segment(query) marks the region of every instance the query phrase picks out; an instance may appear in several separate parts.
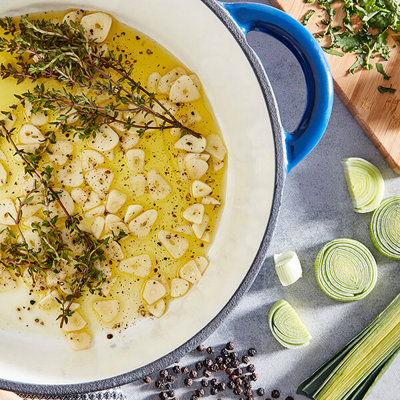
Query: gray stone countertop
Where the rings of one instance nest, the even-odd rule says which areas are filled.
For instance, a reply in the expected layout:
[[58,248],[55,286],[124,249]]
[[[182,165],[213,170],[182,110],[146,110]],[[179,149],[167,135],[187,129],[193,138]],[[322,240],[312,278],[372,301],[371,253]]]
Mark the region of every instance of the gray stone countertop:
[[[353,212],[344,177],[341,162],[343,158],[353,156],[365,158],[377,166],[385,178],[385,197],[400,193],[400,177],[391,170],[348,111],[336,95],[329,125],[321,141],[310,155],[288,175],[285,185],[282,205],[273,239],[266,259],[259,275],[249,291],[236,308],[213,335],[206,341],[206,345],[219,346],[233,339],[239,351],[253,346],[259,351],[254,360],[260,378],[253,387],[264,387],[267,395],[257,398],[266,399],[272,389],[277,388],[281,391],[281,400],[290,394],[296,399],[304,398],[295,394],[297,386],[328,358],[332,356],[379,313],[400,291],[399,264],[381,255],[374,247],[369,236],[370,214],[357,214]],[[324,243],[338,237],[353,238],[362,242],[371,250],[378,263],[378,282],[372,293],[365,299],[352,303],[340,303],[329,298],[319,289],[314,276],[313,268],[315,256]],[[278,101],[282,121],[286,131],[294,129],[301,116],[305,103],[305,83],[299,66],[289,51],[276,41],[261,33],[251,33],[248,37],[249,42],[257,52],[264,65]],[[267,326],[267,316],[270,306],[276,301],[283,298],[290,302],[305,323],[313,337],[309,347],[299,350],[288,350],[279,345],[272,336]],[[303,278],[290,287],[282,287],[275,273],[272,255],[287,250],[296,250],[303,266]],[[400,400],[400,358],[392,365],[370,395],[369,400]],[[157,395],[142,384],[134,383],[121,388],[129,399],[158,399]],[[228,390],[213,398],[237,398]],[[188,363],[196,359],[190,354],[182,363]]]

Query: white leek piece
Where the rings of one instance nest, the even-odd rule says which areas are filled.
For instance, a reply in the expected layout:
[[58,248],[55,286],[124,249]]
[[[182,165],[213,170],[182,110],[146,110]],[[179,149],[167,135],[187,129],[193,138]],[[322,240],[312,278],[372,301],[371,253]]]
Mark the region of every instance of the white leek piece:
[[282,285],[287,286],[292,284],[302,277],[302,268],[298,257],[296,253],[292,251],[286,251],[286,252],[279,254],[274,255],[275,270]]
[[355,240],[344,238],[339,238],[331,241],[324,245],[318,254],[315,261],[315,275],[320,288],[330,297],[336,300],[346,302],[359,300],[365,297],[371,292],[375,285],[377,280],[377,268],[375,259],[367,247]]
[[268,317],[268,321],[270,329],[273,335],[279,343],[288,348],[300,348],[308,345],[311,339],[311,336],[296,312],[288,302],[284,300],[280,300],[271,307]]
[[349,193],[352,199],[354,211],[360,213],[366,213],[374,211],[382,201],[384,193],[384,181],[379,169],[369,162],[361,158],[347,158],[342,160],[344,171]]
[[394,196],[384,200],[379,207],[375,211],[372,216],[370,224],[370,231],[371,239],[377,250],[386,256],[393,259],[400,260],[400,196]]

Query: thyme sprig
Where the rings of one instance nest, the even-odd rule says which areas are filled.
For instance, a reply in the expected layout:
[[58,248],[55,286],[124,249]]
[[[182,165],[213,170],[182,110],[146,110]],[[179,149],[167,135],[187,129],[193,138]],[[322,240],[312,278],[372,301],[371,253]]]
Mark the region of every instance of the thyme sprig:
[[[33,285],[45,278],[48,272],[60,273],[63,263],[72,265],[75,271],[71,281],[66,282],[69,286],[69,294],[59,294],[57,300],[60,304],[61,312],[57,319],[60,319],[60,328],[64,325],[72,314],[71,305],[87,290],[91,293],[97,292],[101,295],[101,284],[106,281],[102,272],[96,268],[96,263],[106,261],[104,247],[108,245],[110,238],[96,239],[92,234],[81,229],[79,217],[68,212],[51,180],[53,168],[45,167],[40,170],[40,157],[37,157],[37,153],[27,153],[17,147],[13,138],[13,130],[7,130],[3,121],[1,121],[0,137],[4,137],[12,146],[16,154],[21,158],[25,165],[25,172],[36,179],[33,189],[29,190],[19,204],[16,217],[13,218],[21,241],[10,227],[6,229],[7,237],[0,245],[0,251],[5,255],[0,261],[3,266],[15,270],[18,276],[22,276],[27,267],[31,277]],[[45,207],[43,213],[47,219],[42,222],[32,223],[32,231],[38,234],[40,242],[39,249],[32,248],[26,239],[20,225],[23,214],[23,207],[28,205],[33,201],[35,192],[43,197],[42,203]],[[84,251],[79,255],[73,255],[73,251],[62,239],[61,224],[58,216],[51,212],[49,206],[56,201],[66,217],[64,225],[72,236],[74,244],[84,246]],[[118,241],[122,237],[113,238]]]
[[[127,69],[123,62],[122,54],[118,55],[111,50],[107,54],[88,37],[81,26],[73,23],[55,23],[45,20],[30,20],[24,15],[18,25],[11,17],[0,21],[0,26],[4,31],[4,37],[0,38],[0,51],[8,52],[16,57],[15,63],[1,64],[0,75],[3,78],[14,77],[19,84],[27,79],[34,81],[44,78],[51,78],[63,83],[68,87],[81,88],[103,95],[108,95],[113,101],[103,107],[85,95],[74,95],[65,90],[57,93],[48,93],[39,85],[32,94],[24,94],[38,107],[50,107],[51,95],[56,94],[56,103],[62,112],[58,119],[66,119],[73,113],[78,116],[82,126],[83,137],[93,135],[101,122],[117,122],[120,107],[128,108],[133,115],[123,122],[126,129],[136,128],[140,135],[150,129],[164,130],[174,128],[180,128],[183,134],[191,134],[199,138],[200,134],[179,122],[163,101],[145,89],[140,82],[132,78],[133,68]],[[135,117],[151,115],[161,121],[158,126],[154,123],[138,124]]]

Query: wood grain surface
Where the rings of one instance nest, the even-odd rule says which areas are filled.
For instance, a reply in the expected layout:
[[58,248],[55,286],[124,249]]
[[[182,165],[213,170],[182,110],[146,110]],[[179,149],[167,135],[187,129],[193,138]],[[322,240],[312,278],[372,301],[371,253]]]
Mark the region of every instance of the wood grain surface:
[[[336,91],[365,132],[393,170],[400,174],[400,46],[398,42],[396,48],[394,37],[388,39],[391,55],[389,62],[377,57],[371,63],[381,62],[387,74],[392,78],[388,81],[374,69],[369,71],[360,68],[352,75],[347,72],[349,68],[355,61],[355,54],[346,54],[342,57],[326,54],[327,59],[331,68]],[[299,21],[303,20],[304,15],[311,9],[316,10],[306,27],[313,34],[322,31],[323,27],[319,22],[326,17],[325,12],[316,5],[306,4],[301,0],[272,0],[272,4],[280,8]],[[396,90],[393,94],[388,93],[382,94],[377,90],[379,84],[388,88],[391,83]],[[341,18],[340,3],[337,3],[337,19]]]

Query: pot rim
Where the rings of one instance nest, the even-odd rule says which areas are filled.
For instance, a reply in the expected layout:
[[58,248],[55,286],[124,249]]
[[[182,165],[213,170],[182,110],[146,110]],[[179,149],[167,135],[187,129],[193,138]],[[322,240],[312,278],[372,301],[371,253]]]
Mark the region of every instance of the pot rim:
[[254,51],[247,43],[246,37],[225,9],[215,0],[200,0],[217,16],[233,36],[248,60],[256,76],[262,92],[270,118],[275,148],[275,180],[273,197],[270,214],[260,246],[253,261],[240,285],[230,299],[217,315],[193,337],[174,350],[162,357],[140,368],[112,377],[89,382],[59,385],[38,385],[0,379],[0,385],[2,389],[24,394],[59,396],[79,394],[104,390],[127,384],[140,379],[172,364],[192,350],[214,332],[221,323],[229,314],[245,294],[257,276],[262,266],[274,231],[281,202],[283,187],[287,171],[287,160],[284,145],[284,131],[280,119],[276,99],[262,63]]

